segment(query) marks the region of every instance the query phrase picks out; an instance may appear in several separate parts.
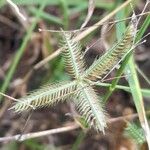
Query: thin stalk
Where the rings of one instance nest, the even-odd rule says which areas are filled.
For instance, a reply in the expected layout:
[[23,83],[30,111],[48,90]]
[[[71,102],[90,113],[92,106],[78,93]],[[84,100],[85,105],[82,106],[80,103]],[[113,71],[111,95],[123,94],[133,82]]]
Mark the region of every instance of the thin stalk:
[[136,68],[138,72],[149,85],[150,87],[150,80],[148,78],[140,68],[136,65]]
[[86,135],[86,133],[85,132],[81,130],[78,136],[71,149],[72,150],[78,150],[80,145],[83,141]]
[[[112,85],[113,84],[107,83],[96,82],[91,84],[94,84],[92,85],[99,86],[106,87],[110,88]],[[129,92],[131,92],[131,88],[127,86],[120,85],[116,85],[115,88],[118,89],[123,90]],[[141,89],[142,95],[145,97],[149,98],[150,96],[150,90],[148,89]]]

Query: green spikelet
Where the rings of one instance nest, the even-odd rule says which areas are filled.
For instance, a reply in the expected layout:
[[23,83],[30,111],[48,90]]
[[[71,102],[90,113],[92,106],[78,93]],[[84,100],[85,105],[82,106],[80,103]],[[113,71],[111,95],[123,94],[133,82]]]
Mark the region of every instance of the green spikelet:
[[68,82],[64,82],[53,85],[49,85],[35,91],[24,97],[20,99],[19,100],[11,109],[13,109],[17,112],[20,112],[26,110],[31,109],[31,106],[34,106],[32,107],[37,108],[47,106],[52,106],[56,104],[61,101],[63,101],[67,98],[71,97],[72,93],[76,90],[76,83],[75,81],[71,82],[72,81]]
[[133,139],[138,143],[141,144],[145,142],[145,138],[144,133],[141,127],[140,129],[135,123],[130,124],[132,123],[128,123],[127,126],[127,128],[125,130],[125,135]]
[[33,108],[37,108],[47,106],[52,106],[58,103],[58,102],[62,102],[69,98],[73,99],[76,106],[80,114],[84,117],[86,122],[88,123],[90,127],[94,128],[95,130],[104,132],[104,128],[106,127],[106,114],[101,103],[98,98],[93,86],[89,84],[91,80],[96,80],[98,76],[100,79],[104,75],[108,73],[126,54],[131,48],[133,40],[134,35],[133,33],[133,29],[132,25],[130,25],[124,35],[120,42],[116,45],[104,55],[93,63],[86,71],[85,65],[81,51],[81,47],[79,43],[74,41],[71,33],[62,32],[62,41],[63,55],[65,62],[66,67],[69,73],[74,80],[73,81],[63,82],[53,85],[46,86],[36,91],[31,93],[25,97],[21,98],[11,109],[13,109],[17,112],[19,112]]
[[106,126],[106,114],[103,109],[103,107],[96,94],[93,88],[91,87],[89,87],[89,85],[84,83],[80,83],[79,86],[79,88],[82,88],[82,92],[79,92],[77,97],[74,101],[80,114],[84,117],[86,122],[92,127],[96,130],[98,131],[102,131],[104,134],[104,129]]
[[102,76],[107,74],[120,60],[123,56],[127,54],[127,53],[130,49],[132,45],[133,41],[133,37],[132,32],[133,31],[132,26],[129,26],[126,31],[125,34],[118,44],[116,45],[105,54],[97,60],[96,59],[92,65],[91,65],[89,69],[87,69],[83,75],[83,78],[91,79],[92,80],[96,80],[98,76],[98,78],[102,78]]
[[61,46],[62,44],[63,50],[63,52],[62,52],[65,62],[66,67],[69,74],[74,78],[78,78],[81,74],[81,72],[82,74],[84,70],[85,72],[85,63],[83,59],[83,57],[81,53],[81,46],[79,42],[75,42],[73,39],[72,34],[63,32]]

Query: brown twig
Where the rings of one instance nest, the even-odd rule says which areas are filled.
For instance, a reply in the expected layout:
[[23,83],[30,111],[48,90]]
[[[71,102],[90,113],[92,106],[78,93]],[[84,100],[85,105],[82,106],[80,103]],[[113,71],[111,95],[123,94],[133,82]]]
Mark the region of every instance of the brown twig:
[[62,133],[77,129],[78,127],[79,129],[79,125],[75,123],[72,123],[74,124],[68,126],[54,129],[47,130],[38,132],[24,134],[22,135],[18,134],[18,135],[6,137],[0,138],[0,142],[12,141],[16,140],[17,142],[19,138],[19,141],[22,141],[33,138],[40,137],[44,136],[49,135],[60,133]]
[[17,24],[9,19],[1,15],[0,16],[0,22],[1,22],[8,26],[17,30],[20,29],[18,25],[19,24]]
[[19,20],[22,25],[25,29],[28,29],[28,24],[27,19],[20,11],[19,7],[13,2],[11,1],[13,0],[7,0],[8,3],[12,11],[16,16]]
[[[127,0],[127,1],[123,3],[123,4],[118,7],[113,11],[105,17],[98,22],[92,26],[88,28],[86,28],[88,29],[82,32],[74,38],[75,41],[79,41],[95,30],[105,22],[115,15],[116,13],[128,5],[129,5],[132,0]],[[52,54],[41,61],[34,66],[34,69],[38,69],[48,62],[49,61],[51,60],[60,54],[62,50],[62,48],[60,48],[57,50]]]
[[[83,31],[93,26],[97,26],[99,27],[100,25],[93,25],[92,26],[88,26],[81,29],[79,28],[80,29],[68,30],[62,30],[64,31],[58,30],[48,29],[42,28],[38,28],[39,32],[50,32],[55,33],[68,32],[77,33],[75,32]],[[106,25],[110,25],[118,23],[125,21],[131,20],[132,19],[132,15],[131,17],[128,17],[126,18],[113,21],[105,22],[102,24],[101,25],[105,25],[106,23]],[[146,11],[148,12],[145,12],[141,14],[141,13],[136,15],[136,17],[140,17],[145,15],[149,15],[150,13],[150,11]]]
[[[16,140],[14,141],[23,141],[28,139],[35,138],[39,137],[46,136],[54,134],[62,133],[74,130],[80,128],[80,125],[78,123],[74,122],[71,125],[67,126],[54,129],[47,130],[43,131],[30,133],[24,134],[21,135],[21,134],[16,135],[12,136],[4,137],[0,138],[0,142],[5,142],[12,141]],[[118,117],[109,119],[107,122],[107,123],[111,124],[109,123],[113,123],[121,120],[126,121],[128,119],[132,119],[138,117],[138,114],[136,113],[134,114],[123,116]],[[149,111],[145,114],[150,114],[150,111]]]
[[93,14],[95,7],[95,1],[93,0],[89,0],[88,8],[88,12],[86,17],[85,20],[81,26],[80,30],[81,29],[83,29],[87,24],[91,18]]

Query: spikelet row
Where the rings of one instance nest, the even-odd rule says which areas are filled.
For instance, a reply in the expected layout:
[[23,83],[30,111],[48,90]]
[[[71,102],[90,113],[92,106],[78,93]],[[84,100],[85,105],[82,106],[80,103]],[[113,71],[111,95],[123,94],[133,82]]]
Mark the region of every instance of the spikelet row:
[[81,50],[81,46],[79,42],[75,42],[73,39],[72,35],[69,33],[63,33],[63,38],[61,44],[63,47],[63,52],[62,52],[64,60],[65,60],[65,66],[69,74],[74,78],[78,78],[85,70],[85,63],[82,56]]
[[74,82],[69,81],[71,82],[65,82],[59,83],[55,85],[52,85],[46,86],[33,92],[26,96],[20,99],[19,100],[11,109],[13,109],[17,112],[19,112],[30,109],[32,108],[31,105],[34,108],[37,108],[47,106],[52,106],[56,104],[61,101],[63,101],[67,98],[68,98],[73,94],[76,89],[76,82],[72,81]]
[[130,49],[132,46],[133,40],[133,36],[131,26],[129,26],[126,31],[124,36],[123,37],[114,47],[101,57],[92,64],[89,69],[88,68],[84,74],[83,73],[83,78],[91,79],[92,80],[96,80],[98,76],[99,80],[100,79],[110,71],[130,50]]
[[98,98],[98,97],[93,88],[88,85],[84,83],[85,84],[80,84],[80,89],[82,86],[82,92],[80,92],[77,94],[77,98],[74,101],[74,102],[77,107],[78,112],[84,117],[86,122],[91,126],[89,127],[93,127],[95,130],[104,132],[104,128],[106,127],[106,113],[104,111],[103,106]]

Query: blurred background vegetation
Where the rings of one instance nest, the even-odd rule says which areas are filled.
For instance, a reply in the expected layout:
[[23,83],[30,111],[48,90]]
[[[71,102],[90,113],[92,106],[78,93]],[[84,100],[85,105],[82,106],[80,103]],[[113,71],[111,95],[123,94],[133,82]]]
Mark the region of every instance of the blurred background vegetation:
[[[26,17],[26,21],[22,20],[7,2],[6,0],[1,0],[0,3],[0,89],[2,93],[6,93],[11,96],[17,98],[24,96],[27,93],[45,84],[62,80],[66,80],[70,79],[66,72],[61,55],[56,57],[41,67],[37,68],[34,66],[39,62],[55,52],[59,48],[60,34],[47,31],[39,32],[39,28],[46,30],[59,30],[62,28],[65,30],[74,30],[79,29],[85,20],[88,13],[89,4],[87,0],[12,0],[19,8],[22,14]],[[1,149],[7,150],[11,149],[12,150],[70,150],[116,150],[125,149],[129,150],[140,149],[147,149],[147,147],[143,133],[138,117],[133,115],[143,108],[143,106],[138,108],[138,102],[136,102],[134,96],[138,99],[141,89],[135,90],[134,95],[124,90],[115,90],[112,95],[110,91],[109,94],[107,87],[102,86],[97,88],[102,98],[107,99],[106,110],[108,113],[110,118],[117,118],[109,124],[105,135],[101,133],[94,132],[96,131],[79,128],[75,130],[43,137],[31,139],[21,142],[4,142],[0,143]],[[12,110],[8,110],[12,103],[12,100],[0,96],[0,137],[4,137],[22,133],[34,132],[57,128],[67,125],[69,126],[74,120],[78,123],[78,119],[74,117],[74,105],[69,103],[60,104],[52,108],[43,108],[32,112],[24,112],[20,114],[16,114]],[[123,32],[124,26],[128,24],[129,20],[112,25],[107,23],[115,20],[120,20],[131,16],[132,12],[130,5],[129,5],[120,11],[112,18],[93,32],[87,36],[81,41],[83,48],[83,52],[88,47],[92,46],[85,55],[87,65],[91,64],[97,56],[101,56],[107,49],[111,47],[116,40],[119,39],[119,34]],[[149,71],[150,65],[150,37],[147,37],[147,42],[138,46],[134,52],[135,65],[139,72],[137,76],[142,88],[147,89],[143,95],[142,102],[144,99],[145,107],[147,114],[150,107],[150,79],[149,81],[150,75]],[[124,2],[123,0],[95,0],[95,7],[91,18],[86,27],[93,25]],[[150,15],[144,15],[140,21],[139,26],[141,35],[138,35],[139,40],[143,34],[146,35],[149,31]],[[142,11],[146,2],[143,0],[132,1],[136,14],[140,14]],[[130,85],[131,91],[135,88],[127,83],[126,78],[122,77],[118,84],[129,86]],[[125,119],[116,119],[124,115],[131,115],[125,122]],[[114,70],[108,77],[108,79],[116,76]],[[25,125],[29,114],[32,114],[26,126]],[[132,85],[137,82],[134,77]],[[147,116],[149,122],[150,115]],[[147,12],[150,7],[148,5]]]

